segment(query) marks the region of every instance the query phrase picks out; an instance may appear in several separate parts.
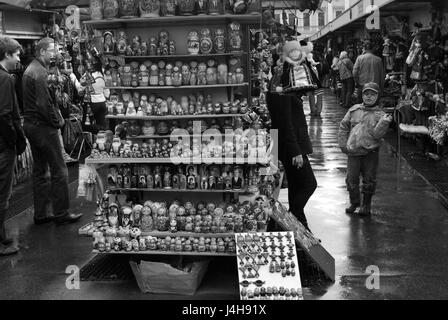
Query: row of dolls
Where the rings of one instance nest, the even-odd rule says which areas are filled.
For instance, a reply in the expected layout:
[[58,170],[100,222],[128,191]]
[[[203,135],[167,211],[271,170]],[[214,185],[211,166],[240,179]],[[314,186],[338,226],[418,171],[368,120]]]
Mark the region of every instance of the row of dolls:
[[243,13],[254,14],[259,13],[261,9],[261,0],[166,0],[90,0],[90,11],[92,20],[96,20],[122,18],[133,18],[140,17],[145,18],[167,17],[179,15],[183,16],[200,15],[219,15],[224,13],[229,14],[245,14]]
[[242,100],[236,100],[232,102],[220,102],[212,103],[212,99],[209,94],[205,99],[202,94],[197,95],[192,94],[180,97],[180,102],[177,102],[173,97],[169,96],[165,99],[151,95],[149,97],[143,93],[138,99],[131,98],[131,94],[125,92],[120,99],[118,94],[112,94],[106,104],[109,115],[144,116],[190,115],[211,114],[245,114],[249,109],[248,102],[246,98]]
[[247,166],[243,167],[227,165],[225,166],[211,165],[213,166],[203,165],[198,166],[194,165],[164,166],[132,165],[124,164],[120,166],[113,165],[109,167],[108,178],[108,188],[115,188],[166,189],[194,190],[198,189],[203,190],[241,190],[249,186],[252,192],[258,191],[257,187],[259,180],[259,170],[254,166]]
[[107,208],[99,207],[96,213],[96,220],[100,221],[99,216],[103,220],[106,216],[110,228],[117,230],[120,227],[128,229],[133,234],[132,228],[137,228],[147,232],[155,230],[162,231],[180,231],[209,233],[230,232],[259,231],[265,231],[266,222],[268,218],[269,208],[248,202],[233,204],[227,203],[217,204],[213,202],[206,203],[201,201],[196,206],[191,202],[182,203],[176,200],[169,204],[150,201],[146,201],[144,205],[136,204],[132,206],[126,205],[120,207],[114,202],[110,202]]
[[189,64],[179,61],[174,64],[159,60],[158,64],[147,61],[142,64],[135,62],[116,68],[110,68],[105,71],[104,79],[107,87],[127,86],[128,87],[167,86],[185,86],[206,85],[229,84],[240,84],[244,83],[245,79],[240,59],[236,58],[231,58],[228,65],[224,63],[218,64],[216,60],[211,59],[206,62],[191,61]]
[[148,142],[139,143],[128,140],[123,141],[118,137],[113,138],[112,143],[103,143],[96,141],[90,157],[94,159],[123,158],[171,158],[174,162],[177,158],[194,159],[208,159],[213,158],[222,160],[222,157],[233,159],[236,157],[243,159],[265,159],[267,155],[266,149],[269,144],[269,138],[267,134],[260,134],[250,138],[244,137],[231,141],[227,139],[220,144],[211,138],[205,141],[198,138],[193,138],[191,142],[189,138],[180,138],[176,141],[171,141],[167,138],[163,139],[148,139]]
[[[146,41],[142,41],[142,37],[138,35],[134,36],[130,42],[127,35],[124,31],[118,31],[116,37],[113,30],[106,30],[103,35],[103,54],[115,54],[129,56],[167,56],[176,54],[176,44],[174,40],[170,40],[168,31],[164,30],[160,31],[158,37],[152,36]],[[243,42],[239,24],[235,23],[229,26],[228,41],[226,39],[226,34],[224,28],[217,28],[212,31],[208,28],[204,28],[199,31],[190,31],[187,36],[187,43],[186,52],[192,55],[218,53],[225,53],[228,49],[231,52],[240,52],[243,48]]]

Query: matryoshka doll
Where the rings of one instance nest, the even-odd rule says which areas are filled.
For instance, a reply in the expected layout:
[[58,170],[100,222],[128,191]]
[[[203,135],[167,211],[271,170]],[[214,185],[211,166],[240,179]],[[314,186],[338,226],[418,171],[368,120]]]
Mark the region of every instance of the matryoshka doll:
[[[152,171],[151,167],[150,169],[149,167],[148,172],[146,177],[147,187],[149,189],[154,189],[154,179]],[[149,149],[150,151],[150,146]]]
[[225,31],[221,28],[217,28],[214,33],[213,44],[214,50],[215,48],[216,53],[225,53],[226,51]]
[[114,54],[115,52],[116,47],[116,43],[113,32],[111,31],[105,31],[103,35],[103,53],[106,54]]
[[180,14],[184,16],[190,16],[194,14],[195,6],[195,0],[178,0],[179,10]]
[[152,64],[154,65],[151,65],[150,74],[149,82],[150,86],[157,86],[159,82],[159,72],[158,67],[156,64]]
[[161,189],[163,185],[162,177],[161,173],[161,169],[160,166],[156,166],[155,168],[154,179],[154,189]]
[[118,17],[119,11],[119,7],[118,0],[103,0],[103,15],[104,19],[113,19]]
[[209,0],[208,7],[209,5],[208,12],[211,15],[219,15],[222,11],[222,1],[220,0]]
[[192,55],[196,55],[199,54],[200,48],[200,40],[199,35],[197,31],[192,31],[188,34],[187,47],[188,53]]
[[117,46],[117,53],[121,55],[125,55],[128,44],[127,36],[125,32],[124,31],[120,31],[118,34],[117,43],[116,48]]
[[198,64],[198,62],[196,61],[191,61],[190,64],[190,85],[196,85],[197,83]]
[[176,65],[173,69],[172,80],[172,85],[175,86],[181,86],[182,84],[182,75],[179,67],[177,66]]
[[119,7],[120,17],[123,18],[133,18],[138,16],[138,10],[139,12],[138,4],[140,3],[134,0],[119,0]]
[[217,74],[218,83],[221,84],[227,84],[228,69],[227,64],[223,63],[223,64],[218,65],[218,70],[217,68],[218,76]]
[[203,54],[210,54],[213,48],[213,44],[212,42],[210,29],[207,28],[203,28],[201,31],[200,44],[200,53]]
[[160,7],[160,1],[158,0],[142,0],[138,3],[140,3],[140,11],[141,17],[159,17]]
[[212,59],[209,59],[207,63],[208,67],[207,68],[206,75],[207,85],[216,85],[217,83],[217,76],[216,61]]
[[102,20],[103,18],[103,0],[91,0],[90,3],[90,7],[91,19],[94,20]]
[[190,69],[188,64],[184,64],[182,67],[181,71],[182,77],[182,85],[187,86],[190,84]]
[[196,0],[196,14],[199,15],[206,15],[208,11],[208,0]]
[[231,52],[238,52],[242,50],[242,35],[240,29],[241,25],[237,22],[232,22],[229,26],[229,48]]
[[176,12],[176,0],[165,0],[161,1],[161,6],[160,11],[162,16],[175,16]]
[[166,66],[165,71],[165,85],[168,86],[173,86],[173,65],[170,63],[169,62]]
[[154,56],[157,55],[157,47],[158,49],[157,43],[157,39],[155,37],[151,37],[149,40],[149,44],[148,53],[150,56]]
[[148,86],[149,84],[149,72],[146,65],[145,64],[141,64],[139,70],[139,86]]
[[202,62],[198,64],[198,85],[206,85],[207,83],[207,73],[206,75],[207,69],[207,64],[206,64]]

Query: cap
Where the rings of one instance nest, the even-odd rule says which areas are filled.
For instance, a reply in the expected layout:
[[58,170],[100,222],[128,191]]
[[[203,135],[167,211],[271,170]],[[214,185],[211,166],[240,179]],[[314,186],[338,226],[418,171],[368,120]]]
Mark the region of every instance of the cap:
[[372,82],[365,84],[363,87],[362,93],[363,92],[367,90],[371,90],[377,92],[375,93],[379,93],[379,85],[377,83]]

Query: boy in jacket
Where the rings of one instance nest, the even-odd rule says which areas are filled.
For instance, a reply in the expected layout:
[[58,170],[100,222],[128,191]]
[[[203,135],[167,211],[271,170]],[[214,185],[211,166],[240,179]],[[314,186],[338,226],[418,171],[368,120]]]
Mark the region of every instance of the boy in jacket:
[[[346,209],[346,213],[355,213],[356,209],[360,207],[358,214],[362,216],[365,215],[370,215],[371,201],[376,188],[376,179],[379,157],[379,149],[383,138],[392,120],[391,116],[382,111],[378,105],[380,89],[377,83],[370,82],[364,85],[362,92],[363,103],[355,105],[349,110],[340,124],[338,135],[338,140],[341,150],[348,155],[346,184],[349,192],[351,206]],[[363,181],[362,189],[363,197],[361,207],[360,182],[360,175],[362,175]]]

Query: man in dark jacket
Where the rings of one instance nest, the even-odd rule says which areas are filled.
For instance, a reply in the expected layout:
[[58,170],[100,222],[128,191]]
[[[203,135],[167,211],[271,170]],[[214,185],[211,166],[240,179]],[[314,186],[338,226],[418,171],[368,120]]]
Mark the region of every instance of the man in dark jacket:
[[16,64],[20,62],[20,55],[21,47],[19,43],[13,39],[4,36],[0,36],[0,91],[1,95],[0,102],[0,256],[17,253],[18,249],[13,243],[12,239],[7,239],[6,234],[5,225],[6,213],[9,206],[9,201],[12,192],[13,174],[16,158],[17,155],[23,153],[26,147],[26,140],[22,129],[17,98],[15,92],[15,86],[13,77],[8,72],[14,69]]
[[[58,224],[77,221],[82,215],[68,212],[69,206],[68,173],[63,157],[61,143],[59,137],[58,130],[64,125],[64,121],[49,87],[49,68],[51,63],[55,58],[55,41],[50,38],[44,38],[37,43],[36,50],[36,58],[28,67],[23,75],[24,129],[31,146],[34,161],[33,172],[34,210],[34,220],[36,224],[46,223],[54,220]],[[49,182],[47,178],[47,171],[49,167],[51,177]],[[50,213],[50,205],[52,205],[53,217]]]
[[[288,186],[288,193],[289,209],[309,231],[309,228],[304,211],[305,206],[317,187],[317,183],[308,157],[313,151],[308,132],[308,128],[303,108],[303,104],[301,98],[295,94],[278,94],[274,90],[278,84],[271,84],[271,91],[267,95],[267,103],[272,122],[272,129],[278,129],[278,142],[279,160],[284,164]],[[282,72],[282,67],[280,64],[276,69],[276,73]],[[273,77],[274,81],[280,81],[280,76]]]

